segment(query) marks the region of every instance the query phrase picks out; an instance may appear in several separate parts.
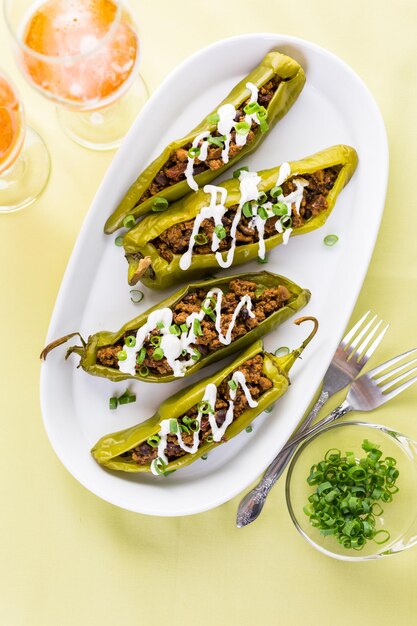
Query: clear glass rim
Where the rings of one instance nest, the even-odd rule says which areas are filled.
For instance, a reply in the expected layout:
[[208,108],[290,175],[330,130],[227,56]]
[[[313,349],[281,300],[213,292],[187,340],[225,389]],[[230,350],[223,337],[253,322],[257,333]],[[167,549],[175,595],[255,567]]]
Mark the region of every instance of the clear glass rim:
[[307,448],[309,444],[324,433],[334,429],[346,427],[366,427],[383,432],[385,435],[393,437],[403,437],[411,441],[411,438],[400,432],[379,424],[369,422],[357,421],[349,421],[331,424],[308,437],[300,446],[294,455],[290,463],[286,477],[285,494],[287,508],[293,523],[298,532],[304,537],[308,543],[320,552],[334,559],[353,562],[368,561],[391,555],[389,551],[371,555],[364,556],[358,555],[358,556],[338,554],[327,549],[314,541],[300,526],[292,505],[290,491],[292,474],[296,464],[303,451]]
[[[60,57],[47,55],[37,52],[25,44],[18,35],[9,18],[10,8],[15,0],[2,0],[3,6],[3,13],[6,26],[12,38],[18,47],[27,54],[45,63],[60,65],[71,64],[85,59],[93,55],[105,45],[113,36],[120,22],[123,5],[123,0],[111,0],[116,6],[116,12],[115,17],[108,31],[95,47],[85,53],[74,55],[68,55]],[[40,6],[38,2],[33,2],[33,7]]]
[[24,143],[26,132],[26,121],[24,107],[18,91],[14,83],[8,75],[1,67],[0,69],[0,78],[4,78],[5,80],[12,89],[16,97],[18,103],[21,120],[19,131],[19,136],[12,151],[9,156],[0,166],[0,177],[12,167],[19,156]]

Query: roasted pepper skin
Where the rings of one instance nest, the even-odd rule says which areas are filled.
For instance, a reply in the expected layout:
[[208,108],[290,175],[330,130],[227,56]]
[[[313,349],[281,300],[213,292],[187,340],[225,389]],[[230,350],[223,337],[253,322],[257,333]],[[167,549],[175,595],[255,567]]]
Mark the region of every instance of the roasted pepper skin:
[[[114,333],[106,331],[99,332],[91,335],[85,345],[69,348],[67,355],[74,352],[81,357],[80,365],[88,374],[104,377],[115,382],[130,379],[135,379],[147,382],[170,382],[179,379],[172,375],[157,375],[150,373],[145,379],[138,374],[132,376],[110,367],[103,366],[97,362],[97,350],[101,347],[117,343],[127,332],[136,330],[146,322],[148,316],[153,310],[166,307],[172,307],[187,294],[200,288],[209,289],[216,287],[221,288],[235,279],[248,280],[266,288],[275,287],[283,284],[290,292],[292,297],[289,303],[271,315],[252,330],[242,337],[228,345],[200,359],[186,371],[185,377],[208,365],[243,349],[278,326],[306,305],[310,299],[311,295],[309,291],[300,287],[287,278],[269,272],[263,271],[218,278],[189,285],[180,289],[169,297],[125,324],[121,329]],[[59,340],[52,345],[59,345]],[[50,351],[46,347],[46,354]]]
[[[248,81],[260,87],[276,75],[283,79],[268,106],[268,119],[269,131],[264,133],[257,129],[255,138],[227,163],[217,170],[207,170],[195,176],[195,180],[200,187],[207,184],[241,159],[256,149],[277,121],[285,115],[295,102],[302,90],[305,83],[305,74],[300,65],[293,59],[276,51],[272,51],[267,54],[259,65],[235,86],[229,94],[211,113],[215,113],[220,106],[226,104],[233,104],[236,108],[249,97],[250,93],[246,86]],[[123,219],[130,214],[136,218],[151,211],[154,196],[139,204],[139,200],[146,191],[155,177],[167,161],[172,153],[193,140],[199,134],[204,131],[214,132],[217,126],[208,124],[206,117],[197,127],[184,137],[170,143],[156,159],[143,171],[132,185],[114,212],[108,219],[103,230],[108,234],[123,226]],[[164,197],[170,202],[177,200],[189,192],[190,188],[185,180],[168,187],[159,193],[157,197]]]
[[104,436],[95,444],[91,451],[92,455],[99,464],[109,469],[130,472],[150,472],[150,464],[139,465],[120,456],[159,432],[160,421],[171,418],[178,418],[184,415],[203,398],[205,389],[209,383],[214,383],[218,387],[222,381],[247,360],[263,352],[264,358],[263,373],[272,381],[273,386],[260,397],[257,406],[253,408],[249,408],[227,428],[223,442],[205,442],[200,445],[197,453],[193,454],[188,453],[169,463],[166,471],[173,471],[190,464],[196,460],[202,455],[209,452],[214,448],[231,439],[252,423],[255,418],[278,400],[287,390],[289,386],[289,372],[291,367],[315,333],[317,329],[317,321],[313,318],[303,318],[295,323],[308,319],[315,322],[315,328],[299,349],[283,357],[276,357],[272,354],[263,351],[263,340],[258,340],[237,357],[231,364],[225,367],[215,374],[181,390],[163,402],[156,413],[150,418],[136,426]]
[[[171,226],[194,218],[209,201],[209,196],[201,188],[199,191],[188,195],[171,206],[166,212],[147,216],[124,236],[123,243],[128,263],[128,280],[131,285],[137,283],[136,273],[140,259],[149,256],[152,266],[139,278],[148,288],[159,289],[167,288],[179,282],[197,278],[220,268],[214,253],[193,255],[189,270],[182,270],[179,266],[181,255],[175,255],[170,263],[161,257],[151,241]],[[332,211],[339,193],[349,181],[355,171],[358,159],[355,149],[345,145],[337,145],[314,154],[299,161],[291,162],[291,175],[312,173],[320,169],[338,165],[342,166],[333,188],[327,196],[328,208],[309,220],[301,227],[293,230],[291,236],[304,234],[323,226]],[[232,266],[238,265],[255,259],[258,255],[258,243],[236,246]],[[227,189],[227,199],[224,206],[232,206],[238,204],[240,199],[239,183],[238,179],[230,179],[218,185]],[[276,183],[280,167],[257,172],[262,180],[258,186],[260,191],[269,191]],[[267,251],[282,243],[282,234],[278,233],[264,241]]]

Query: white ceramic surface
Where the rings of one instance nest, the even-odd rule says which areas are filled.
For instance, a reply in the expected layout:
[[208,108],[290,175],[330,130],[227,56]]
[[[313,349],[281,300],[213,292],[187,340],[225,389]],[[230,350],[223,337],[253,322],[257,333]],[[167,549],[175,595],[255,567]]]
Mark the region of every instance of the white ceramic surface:
[[[86,488],[113,504],[136,512],[166,516],[193,514],[219,505],[245,489],[266,467],[293,431],[317,388],[348,321],[366,273],[376,239],[384,205],[388,172],[388,149],[383,121],[374,100],[358,76],[336,56],[306,41],[276,34],[248,34],[218,42],[192,56],[172,73],[152,96],[134,124],[105,176],[83,225],[63,280],[48,333],[47,342],[77,329],[85,336],[102,329],[114,330],[166,295],[144,289],[146,297],[140,305],[131,304],[126,277],[127,267],[122,250],[114,245],[114,236],[105,236],[99,229],[136,176],[168,141],[184,134],[221,100],[233,85],[258,64],[267,51],[276,48],[298,60],[306,71],[307,83],[298,100],[284,119],[280,121],[259,149],[239,165],[248,164],[252,170],[271,167],[287,160],[297,159],[334,144],[346,143],[355,147],[359,155],[359,166],[351,182],[341,194],[325,227],[308,235],[294,238],[271,253],[269,265],[248,264],[235,271],[267,269],[285,275],[312,291],[312,300],[303,313],[318,316],[321,325],[318,335],[292,371],[292,386],[270,414],[257,417],[252,434],[243,433],[202,460],[166,478],[149,475],[116,474],[100,468],[88,453],[93,443],[104,434],[130,426],[152,415],[160,401],[186,383],[181,381],[165,385],[155,385],[134,381],[128,385],[137,394],[137,403],[108,410],[108,400],[114,393],[121,394],[127,385],[89,376],[76,368],[76,356],[64,362],[65,346],[49,354],[41,375],[41,402],[45,426],[52,445],[64,465]],[[296,347],[308,332],[307,324],[295,328],[290,320],[265,339],[266,348],[273,349],[281,345]],[[331,249],[323,245],[323,236],[337,232],[341,241]],[[194,376],[198,378],[213,371],[213,366]]]

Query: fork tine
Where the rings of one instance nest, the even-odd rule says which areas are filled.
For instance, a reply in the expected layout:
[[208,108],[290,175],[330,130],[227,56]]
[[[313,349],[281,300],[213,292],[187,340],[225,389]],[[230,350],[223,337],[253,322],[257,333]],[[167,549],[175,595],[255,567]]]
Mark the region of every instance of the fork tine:
[[398,373],[404,370],[404,368],[408,367],[417,362],[417,358],[416,358],[392,370],[391,370],[387,373],[375,379],[378,385],[384,381],[392,377],[393,375]]
[[398,362],[405,357],[417,351],[417,348],[407,351],[400,355],[396,356],[382,364],[367,372],[367,376],[374,377],[379,373]]
[[417,376],[414,376],[413,378],[407,381],[398,387],[389,392],[385,394],[384,395],[384,400],[387,401],[391,399],[406,389],[415,382],[417,381]]
[[361,326],[364,321],[367,317],[371,311],[367,311],[364,315],[353,327],[346,335],[342,340],[341,343],[344,347],[345,346],[349,343],[356,333],[357,331]]
[[417,371],[417,367],[414,367],[396,378],[397,379],[393,380],[386,384],[379,388],[382,392],[386,391],[391,387],[412,374]]
[[373,337],[375,333],[379,326],[379,323],[369,335],[365,343],[364,347],[368,349],[366,351],[363,355],[359,362],[362,366],[366,363],[375,351],[379,345],[387,331],[389,327],[389,323],[385,327],[375,339],[372,344],[368,348],[367,346],[370,341]]
[[[349,348],[351,352],[355,349],[356,349],[359,343],[366,334],[373,324],[377,318],[377,315],[374,315],[370,321],[369,321],[352,342]],[[377,329],[382,322],[381,320],[377,326]]]

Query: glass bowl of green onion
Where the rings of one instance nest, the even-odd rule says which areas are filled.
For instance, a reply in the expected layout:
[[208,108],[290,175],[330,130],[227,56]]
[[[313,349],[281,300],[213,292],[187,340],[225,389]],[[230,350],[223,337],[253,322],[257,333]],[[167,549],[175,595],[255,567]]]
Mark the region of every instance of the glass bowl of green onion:
[[286,482],[286,499],[290,515],[298,531],[310,544],[323,553],[336,559],[354,561],[370,560],[394,554],[417,544],[417,442],[400,433],[380,425],[362,422],[342,422],[328,426],[305,441],[298,449],[289,466]]

